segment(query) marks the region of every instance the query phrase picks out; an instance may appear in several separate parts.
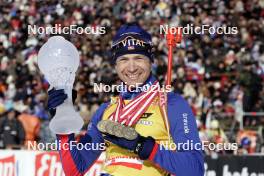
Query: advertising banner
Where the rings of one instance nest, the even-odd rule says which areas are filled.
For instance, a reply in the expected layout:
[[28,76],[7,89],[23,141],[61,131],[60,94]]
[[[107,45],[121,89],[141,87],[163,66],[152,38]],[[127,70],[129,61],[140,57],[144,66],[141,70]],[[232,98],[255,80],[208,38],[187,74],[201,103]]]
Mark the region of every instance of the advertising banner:
[[[0,176],[64,176],[63,170],[61,165],[59,156],[58,152],[52,151],[53,152],[41,151],[35,151],[13,150],[0,150]],[[205,176],[264,176],[264,156],[220,156],[216,158],[212,158],[209,156],[205,156]],[[104,152],[91,168],[85,176],[96,176],[100,175],[102,165],[104,161]]]

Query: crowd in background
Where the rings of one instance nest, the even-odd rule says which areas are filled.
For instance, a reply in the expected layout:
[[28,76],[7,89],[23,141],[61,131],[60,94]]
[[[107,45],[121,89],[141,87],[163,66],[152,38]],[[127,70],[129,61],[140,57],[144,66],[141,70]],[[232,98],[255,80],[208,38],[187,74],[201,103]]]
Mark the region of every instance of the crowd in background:
[[[49,116],[45,108],[47,97],[48,83],[39,72],[36,62],[39,48],[43,45],[50,35],[28,34],[28,25],[47,26],[53,26],[58,23],[64,26],[75,24],[81,27],[91,26],[95,27],[104,26],[106,30],[106,34],[96,35],[79,34],[63,35],[79,49],[81,64],[76,76],[75,89],[79,92],[75,105],[87,124],[92,115],[102,102],[108,101],[112,93],[94,92],[94,83],[102,83],[108,85],[120,83],[111,63],[111,40],[117,29],[126,22],[137,22],[152,35],[155,56],[152,71],[162,83],[167,70],[167,50],[165,37],[160,34],[160,25],[172,25],[185,26],[190,23],[199,26],[206,24],[212,26],[236,26],[239,34],[202,34],[184,35],[182,43],[174,50],[173,61],[173,83],[174,91],[183,95],[188,101],[191,106],[196,117],[201,139],[218,143],[223,141],[238,142],[244,153],[261,152],[263,148],[263,136],[264,116],[245,116],[242,112],[264,112],[264,2],[260,0],[208,0],[204,1],[164,0],[135,0],[121,1],[111,0],[95,1],[91,0],[63,1],[54,0],[40,1],[0,1],[0,109],[0,126],[1,136],[12,119],[16,119],[11,128],[14,134],[11,134],[16,142],[7,142],[21,144],[23,140],[30,141],[49,142],[54,140],[54,135],[48,130]],[[22,126],[24,127],[23,133],[16,130]],[[25,135],[15,136],[22,133]],[[7,147],[4,143],[2,147]]]

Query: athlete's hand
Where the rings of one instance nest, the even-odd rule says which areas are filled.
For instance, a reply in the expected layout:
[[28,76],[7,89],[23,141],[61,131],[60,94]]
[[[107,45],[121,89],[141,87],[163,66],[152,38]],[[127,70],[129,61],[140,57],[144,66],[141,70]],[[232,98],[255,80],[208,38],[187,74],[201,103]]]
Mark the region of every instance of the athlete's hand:
[[[55,90],[53,87],[52,89],[48,91],[48,100],[47,107],[49,112],[52,118],[53,116],[54,118],[56,111],[56,107],[57,107],[63,103],[67,98],[67,94],[65,93],[64,89]],[[72,92],[72,99],[73,103],[74,103],[77,97],[77,91],[73,89]]]
[[150,156],[154,148],[155,144],[156,144],[154,139],[152,137],[148,136],[149,137],[144,137],[138,134],[138,136],[136,139],[132,140],[128,140],[122,137],[117,137],[112,135],[106,134],[104,137],[104,139],[112,143],[117,145],[122,148],[128,149],[129,150],[134,151],[134,153],[138,154],[139,158],[143,160],[148,159]]

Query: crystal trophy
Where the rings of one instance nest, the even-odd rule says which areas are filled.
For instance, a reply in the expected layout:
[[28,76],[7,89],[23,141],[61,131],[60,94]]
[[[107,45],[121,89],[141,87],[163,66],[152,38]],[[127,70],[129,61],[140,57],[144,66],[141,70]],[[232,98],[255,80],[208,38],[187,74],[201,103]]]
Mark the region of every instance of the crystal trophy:
[[55,36],[48,39],[48,40],[39,50],[37,63],[40,70],[44,75],[45,79],[49,82],[50,86],[56,89],[64,89],[64,90],[68,97],[63,104],[59,105],[56,109],[56,113],[49,124],[50,130],[56,134],[67,134],[79,132],[83,125],[83,120],[81,116],[75,110],[73,106],[72,99],[72,90],[75,78],[75,72],[77,71],[80,61],[78,52],[75,46],[61,36]]

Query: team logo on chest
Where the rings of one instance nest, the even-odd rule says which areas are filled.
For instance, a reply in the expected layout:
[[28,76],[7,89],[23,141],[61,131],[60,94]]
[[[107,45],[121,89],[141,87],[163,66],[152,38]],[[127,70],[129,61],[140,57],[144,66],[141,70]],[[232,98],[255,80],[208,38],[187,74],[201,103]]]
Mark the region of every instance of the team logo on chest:
[[141,117],[142,118],[146,118],[150,117],[153,113],[143,113]]

